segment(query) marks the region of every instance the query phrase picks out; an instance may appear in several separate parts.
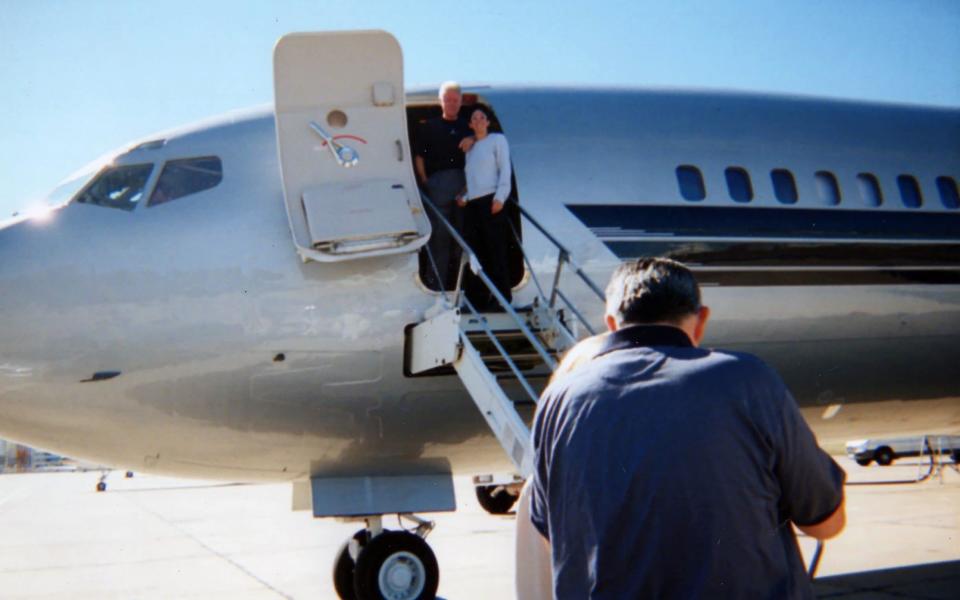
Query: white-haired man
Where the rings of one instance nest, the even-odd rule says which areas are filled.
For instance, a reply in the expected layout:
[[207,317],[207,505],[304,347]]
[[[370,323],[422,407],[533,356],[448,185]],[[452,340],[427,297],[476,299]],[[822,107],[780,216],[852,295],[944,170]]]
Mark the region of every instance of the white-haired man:
[[[456,197],[465,187],[464,165],[465,161],[464,154],[472,140],[472,133],[466,119],[461,117],[462,95],[460,85],[452,80],[442,84],[439,91],[442,114],[423,123],[416,135],[414,164],[417,177],[432,202],[449,222],[459,227]],[[432,211],[428,211],[432,226],[432,234],[428,246],[440,277],[433,287],[440,289],[451,287],[452,267],[458,256],[453,247],[452,238],[448,231],[435,217]],[[433,276],[433,268],[428,271]]]

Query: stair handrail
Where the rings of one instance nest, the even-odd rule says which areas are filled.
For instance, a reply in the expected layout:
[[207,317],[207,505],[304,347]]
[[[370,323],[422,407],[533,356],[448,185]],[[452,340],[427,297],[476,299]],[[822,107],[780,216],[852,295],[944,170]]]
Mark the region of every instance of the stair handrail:
[[[484,271],[478,258],[472,249],[440,211],[426,195],[421,194],[424,205],[432,210],[440,223],[444,225],[464,253],[461,257],[460,272],[458,277],[457,288],[458,300],[461,293],[462,274],[466,263],[470,264],[472,272],[481,280],[504,310],[516,323],[519,328],[552,372],[558,367],[556,362],[541,342],[502,294]],[[469,302],[466,307],[479,318],[484,318]],[[503,355],[507,362],[511,360],[509,356]],[[442,286],[444,282],[439,282]]]
[[[527,394],[534,403],[538,402],[539,396],[533,389],[515,362],[503,346],[491,329],[488,322],[484,318],[480,318],[480,324],[484,332],[505,361],[512,372]],[[461,343],[470,343],[466,333],[461,330],[460,335]],[[469,301],[469,299],[464,298],[464,301],[473,314],[477,314],[476,310]]]
[[[518,205],[521,215],[525,218],[553,244],[558,250],[557,266],[553,278],[549,299],[545,297],[541,286],[525,252],[522,252],[536,286],[540,295],[551,309],[555,307],[558,297],[592,336],[596,335],[597,331],[567,296],[560,289],[561,278],[564,264],[569,264],[573,271],[596,296],[605,304],[605,294],[600,288],[573,259],[570,251],[558,240],[524,208]],[[518,244],[522,248],[522,240],[511,222],[511,230]],[[567,331],[573,332],[567,327]]]
[[521,214],[545,236],[560,252],[560,261],[568,263],[574,271],[581,279],[595,294],[602,302],[606,301],[605,294],[603,290],[599,287],[573,259],[570,251],[560,242],[522,206],[518,202],[517,206]]

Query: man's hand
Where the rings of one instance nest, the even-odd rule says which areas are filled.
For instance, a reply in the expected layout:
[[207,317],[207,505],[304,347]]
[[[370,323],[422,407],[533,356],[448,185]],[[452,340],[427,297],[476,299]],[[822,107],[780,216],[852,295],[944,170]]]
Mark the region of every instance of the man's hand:
[[465,207],[467,203],[467,202],[463,193],[456,195],[456,204],[461,208]]
[[419,184],[426,189],[428,179],[425,168],[425,162],[422,156],[418,155],[414,155],[414,163],[415,173]]
[[495,215],[501,212],[504,206],[504,202],[494,199],[491,204],[491,215]]
[[465,153],[469,152],[475,143],[475,137],[472,136],[463,138],[460,142],[459,145],[460,150]]

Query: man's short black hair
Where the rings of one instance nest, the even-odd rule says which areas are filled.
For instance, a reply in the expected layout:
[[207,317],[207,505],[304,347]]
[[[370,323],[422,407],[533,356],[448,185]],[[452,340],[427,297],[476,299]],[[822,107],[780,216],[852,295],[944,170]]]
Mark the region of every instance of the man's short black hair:
[[677,323],[687,316],[698,313],[701,306],[700,290],[693,273],[684,265],[671,259],[656,257],[646,257],[623,263],[613,274],[606,290],[607,313],[615,318],[619,324]]

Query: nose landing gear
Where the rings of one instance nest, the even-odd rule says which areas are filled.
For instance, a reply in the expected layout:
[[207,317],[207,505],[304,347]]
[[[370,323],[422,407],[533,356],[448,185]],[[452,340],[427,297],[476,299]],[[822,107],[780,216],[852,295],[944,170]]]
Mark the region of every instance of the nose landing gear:
[[102,470],[97,484],[96,485],[96,492],[103,492],[107,490],[107,484],[106,480],[110,472],[109,470]]
[[366,517],[366,528],[359,531],[342,546],[335,561],[333,575],[336,592],[342,600],[427,600],[435,598],[439,580],[439,570],[434,553],[424,539],[433,527],[433,523],[404,513],[401,517],[415,522],[416,526],[413,531],[388,531],[382,529],[382,516]]

